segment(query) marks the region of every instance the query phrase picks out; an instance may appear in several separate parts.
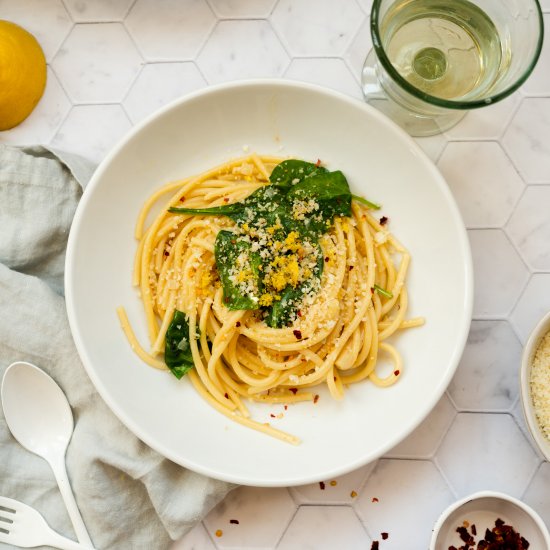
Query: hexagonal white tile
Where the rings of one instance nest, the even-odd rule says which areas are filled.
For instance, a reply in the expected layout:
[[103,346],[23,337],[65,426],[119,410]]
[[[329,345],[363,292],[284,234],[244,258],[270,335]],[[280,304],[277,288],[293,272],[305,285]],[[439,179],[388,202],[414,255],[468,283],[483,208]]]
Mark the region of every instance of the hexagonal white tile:
[[426,137],[419,137],[413,138],[416,142],[426,154],[433,162],[437,162],[441,155],[447,143],[446,135],[442,134],[437,134],[437,135]]
[[303,56],[333,56],[343,53],[366,16],[354,0],[340,0],[336,2],[329,0],[317,0],[313,7],[309,0],[279,0],[271,16],[271,20],[275,28],[292,54]]
[[437,452],[436,459],[441,469],[459,497],[481,490],[494,490],[504,492],[520,498],[539,463],[539,459],[511,416],[507,414],[487,414],[459,413]]
[[[524,189],[524,184],[513,165],[498,144],[493,142],[452,142],[447,145],[437,164],[449,185],[458,204],[466,226],[474,228],[479,227],[499,227],[505,224]],[[468,167],[465,171],[464,158],[468,158]]]
[[181,63],[157,63],[147,64],[142,70],[133,84],[123,103],[128,114],[134,123],[139,121],[159,108],[184,95],[202,88],[207,85],[194,63],[187,62]]
[[451,139],[498,139],[503,133],[511,119],[521,99],[520,93],[516,92],[507,98],[492,105],[470,111],[466,115],[458,124],[446,132]]
[[202,523],[198,523],[190,532],[181,539],[172,545],[169,550],[215,550],[215,547],[205,529]]
[[370,21],[366,17],[363,23],[353,38],[344,55],[344,58],[350,67],[352,73],[359,83],[360,82],[362,69],[367,55],[372,47],[372,40],[370,30]]
[[56,131],[71,108],[71,104],[53,71],[48,66],[47,81],[43,97],[29,117],[18,126],[10,130],[0,133],[0,143],[10,143],[20,145],[24,144],[47,143],[52,139]]
[[526,267],[512,245],[501,230],[486,229],[488,230],[470,230],[468,233],[472,250],[474,269],[474,300],[473,317],[504,317],[510,312],[527,281],[529,275]]
[[550,98],[525,98],[516,113],[502,140],[503,145],[521,174],[528,183],[550,183],[550,144],[547,137],[550,133]]
[[428,546],[431,530],[438,516],[454,499],[453,495],[439,472],[432,462],[420,460],[398,460],[380,459],[376,468],[367,481],[360,497],[353,505],[373,540],[380,540],[382,533],[388,533],[388,538],[380,545],[385,550],[425,550]]
[[315,58],[299,58],[292,61],[284,76],[289,79],[309,82],[333,89],[362,100],[362,94],[361,89],[346,65],[341,59],[329,58],[325,59]]
[[197,63],[209,82],[215,83],[229,80],[256,77],[272,77],[282,75],[289,62],[289,58],[276,35],[267,21],[229,21],[220,22],[213,32],[209,40],[197,58]]
[[140,68],[142,60],[122,23],[103,23],[95,25],[76,25],[53,61],[53,68],[71,98],[77,102],[118,102],[123,98]]
[[[523,89],[527,95],[546,95],[550,93],[550,74],[548,70],[550,63],[550,43],[545,39],[543,43],[542,51],[536,67],[533,72],[524,85]],[[550,28],[550,15],[548,14],[543,15],[545,29]]]
[[357,549],[370,547],[371,540],[351,507],[343,506],[301,506],[286,531],[276,549],[281,550],[312,549],[319,550],[332,550],[336,548]]
[[400,458],[427,459],[432,457],[456,414],[456,411],[447,395],[445,393],[425,420],[402,442],[386,453],[385,457]]
[[125,21],[126,25],[144,56],[149,60],[192,60],[195,56],[215,25],[216,19],[206,0],[187,0],[183,2],[176,0],[164,0],[160,2],[153,0],[138,0],[131,9]]
[[524,495],[523,500],[535,510],[541,517],[547,525],[550,525],[550,501],[548,498],[548,489],[550,482],[550,463],[544,461],[540,466],[530,483]]
[[550,274],[533,274],[524,291],[521,295],[512,313],[511,318],[514,326],[517,330],[521,340],[524,344],[537,323],[550,309],[550,292],[547,291],[550,287]]
[[131,124],[123,110],[119,105],[84,105],[73,107],[51,143],[55,147],[79,154],[84,157],[95,162],[101,161],[110,148],[130,129]]
[[542,271],[550,271],[550,248],[548,244],[550,240],[550,218],[549,214],[550,200],[550,186],[530,186],[522,197],[507,226],[506,230],[519,252],[532,269]]
[[134,0],[64,0],[66,6],[74,21],[79,22],[97,22],[118,21],[123,19],[127,13]]
[[340,477],[322,482],[294,487],[290,489],[291,493],[296,501],[300,504],[328,503],[333,504],[348,504],[353,502],[358,496],[364,482],[377,464],[374,462]]
[[218,548],[239,550],[246,547],[274,548],[296,511],[296,505],[286,489],[263,489],[243,486],[234,490],[204,519],[204,523]]
[[269,16],[277,0],[208,0],[210,4],[218,16],[224,18],[264,18]]
[[19,0],[2,0],[0,4],[1,18],[18,24],[34,35],[40,44],[48,63],[54,57],[61,44],[68,34],[73,24],[61,0],[27,0],[23,2]]
[[512,408],[518,396],[518,374],[522,347],[511,326],[505,321],[473,321],[471,327],[466,347],[456,373],[447,390],[458,410],[479,411],[506,411]]

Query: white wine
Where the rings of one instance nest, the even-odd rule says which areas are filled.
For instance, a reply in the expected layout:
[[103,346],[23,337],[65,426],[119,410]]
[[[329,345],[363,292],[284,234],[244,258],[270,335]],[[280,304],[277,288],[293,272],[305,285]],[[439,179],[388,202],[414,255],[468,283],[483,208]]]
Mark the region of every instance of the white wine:
[[429,94],[443,99],[462,100],[484,97],[508,67],[511,56],[506,44],[502,42],[495,25],[483,10],[467,0],[396,0],[383,16],[380,26],[380,33],[385,51],[391,63],[402,76],[415,87]]

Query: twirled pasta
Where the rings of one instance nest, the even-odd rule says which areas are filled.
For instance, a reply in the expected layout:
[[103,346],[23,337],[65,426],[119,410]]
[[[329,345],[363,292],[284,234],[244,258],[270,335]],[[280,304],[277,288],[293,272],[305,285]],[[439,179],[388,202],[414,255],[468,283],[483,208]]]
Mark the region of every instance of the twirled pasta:
[[[151,349],[147,353],[136,339],[123,308],[117,310],[123,328],[133,348],[142,360],[156,368],[167,369],[160,356],[163,351],[166,332],[176,310],[184,312],[188,318],[191,351],[195,369],[188,371],[191,381],[199,393],[220,412],[240,423],[292,443],[299,443],[298,438],[250,418],[243,399],[272,403],[289,403],[316,399],[315,387],[325,383],[335,399],[342,399],[346,385],[367,379],[379,386],[391,386],[403,373],[401,355],[387,340],[397,330],[423,324],[422,318],[406,319],[408,300],[405,280],[411,256],[386,228],[385,220],[377,221],[362,203],[352,200],[352,217],[337,217],[328,231],[320,240],[324,261],[319,290],[301,309],[291,326],[270,328],[257,311],[245,310],[230,311],[223,303],[223,290],[218,280],[214,251],[216,236],[220,230],[232,228],[235,224],[228,217],[172,213],[170,207],[202,208],[238,202],[269,182],[271,171],[282,159],[265,156],[250,155],[223,164],[198,176],[168,184],[153,194],[144,206],[138,218],[135,235],[139,242],[134,264],[133,283],[139,287],[146,315]],[[395,364],[390,376],[380,377],[375,370],[380,350],[386,352]],[[151,208],[168,194],[172,196],[148,229],[143,229]]]

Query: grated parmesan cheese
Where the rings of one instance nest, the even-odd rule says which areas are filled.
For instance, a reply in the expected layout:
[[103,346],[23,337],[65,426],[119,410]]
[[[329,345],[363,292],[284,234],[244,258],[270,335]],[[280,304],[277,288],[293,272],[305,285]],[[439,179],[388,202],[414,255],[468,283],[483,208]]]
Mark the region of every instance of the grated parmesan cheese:
[[548,440],[550,440],[550,331],[548,331],[540,342],[533,359],[531,366],[531,374],[530,379],[531,393],[536,416],[542,431]]

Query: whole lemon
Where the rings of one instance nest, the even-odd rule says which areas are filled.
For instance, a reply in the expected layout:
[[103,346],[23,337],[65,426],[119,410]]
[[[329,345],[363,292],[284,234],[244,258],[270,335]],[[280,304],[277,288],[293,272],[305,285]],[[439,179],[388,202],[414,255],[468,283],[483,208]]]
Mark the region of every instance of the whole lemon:
[[44,91],[46,82],[46,61],[42,50],[36,39],[28,32],[16,24],[0,19],[0,131],[9,129],[21,123],[32,111],[40,99]]

